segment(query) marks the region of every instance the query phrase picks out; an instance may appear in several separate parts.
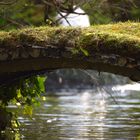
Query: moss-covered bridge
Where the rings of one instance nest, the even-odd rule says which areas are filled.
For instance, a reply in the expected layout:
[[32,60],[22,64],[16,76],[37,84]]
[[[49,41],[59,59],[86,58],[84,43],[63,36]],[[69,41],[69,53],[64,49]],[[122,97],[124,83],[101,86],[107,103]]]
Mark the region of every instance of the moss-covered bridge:
[[47,70],[51,70],[65,68],[71,68],[92,69],[100,71],[108,72],[125,76],[129,77],[136,81],[140,81],[140,23],[134,23],[128,22],[126,23],[121,23],[105,25],[98,25],[87,28],[70,28],[58,27],[32,27],[24,29],[19,30],[15,30],[7,32],[3,31],[0,31],[0,83],[6,80],[19,76],[32,74],[40,72],[44,72]]

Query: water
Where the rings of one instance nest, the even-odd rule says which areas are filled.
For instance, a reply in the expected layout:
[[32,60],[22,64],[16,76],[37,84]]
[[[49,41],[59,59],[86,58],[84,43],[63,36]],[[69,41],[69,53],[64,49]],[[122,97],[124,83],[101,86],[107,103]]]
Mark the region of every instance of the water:
[[140,138],[140,92],[135,86],[127,89],[122,86],[116,87],[106,87],[99,89],[93,89],[81,91],[76,90],[62,91],[51,95],[53,96],[46,96],[46,101],[42,101],[40,107],[35,107],[34,110],[33,118],[31,119],[21,115],[18,119],[21,123],[20,132],[20,139],[25,140],[139,140]]

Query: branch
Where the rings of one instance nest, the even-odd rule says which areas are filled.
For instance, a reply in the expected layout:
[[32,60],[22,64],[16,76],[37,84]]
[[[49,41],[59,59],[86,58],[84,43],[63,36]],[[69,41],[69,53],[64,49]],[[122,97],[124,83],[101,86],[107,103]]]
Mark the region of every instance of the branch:
[[15,1],[5,2],[0,2],[0,5],[11,5],[17,2],[17,0],[13,0]]
[[7,18],[0,15],[0,19],[1,18],[12,24],[13,24],[21,28],[25,26],[12,19],[7,17]]

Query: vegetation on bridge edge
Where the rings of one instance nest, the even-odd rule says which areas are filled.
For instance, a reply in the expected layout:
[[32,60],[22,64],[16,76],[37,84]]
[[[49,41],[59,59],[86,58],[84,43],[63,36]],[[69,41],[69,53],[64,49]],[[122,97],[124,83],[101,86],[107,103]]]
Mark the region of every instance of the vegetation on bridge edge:
[[34,46],[46,48],[52,47],[57,48],[68,48],[72,50],[73,51],[76,49],[82,48],[86,50],[91,54],[96,52],[100,53],[109,54],[113,54],[127,56],[133,58],[140,58],[140,23],[128,22],[123,23],[119,23],[104,25],[98,25],[92,26],[88,28],[77,28],[67,27],[69,28],[63,27],[49,27],[45,26],[39,27],[30,27],[18,30],[13,30],[8,32],[2,31],[0,31],[0,48],[7,49],[11,48],[11,49],[23,47],[34,47]]

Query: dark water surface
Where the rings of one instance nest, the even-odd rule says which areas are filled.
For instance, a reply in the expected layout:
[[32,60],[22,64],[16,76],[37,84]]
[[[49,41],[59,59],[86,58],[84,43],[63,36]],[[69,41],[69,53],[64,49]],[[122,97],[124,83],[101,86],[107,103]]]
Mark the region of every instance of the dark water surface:
[[140,85],[136,85],[132,86],[126,85],[127,86],[110,87],[106,87],[99,89],[94,89],[79,91],[75,90],[63,91],[52,94],[52,96],[46,96],[46,101],[41,102],[41,106],[34,109],[33,119],[26,118],[22,116],[18,118],[20,122],[25,125],[20,127],[20,135],[21,139],[26,140],[140,140]]

